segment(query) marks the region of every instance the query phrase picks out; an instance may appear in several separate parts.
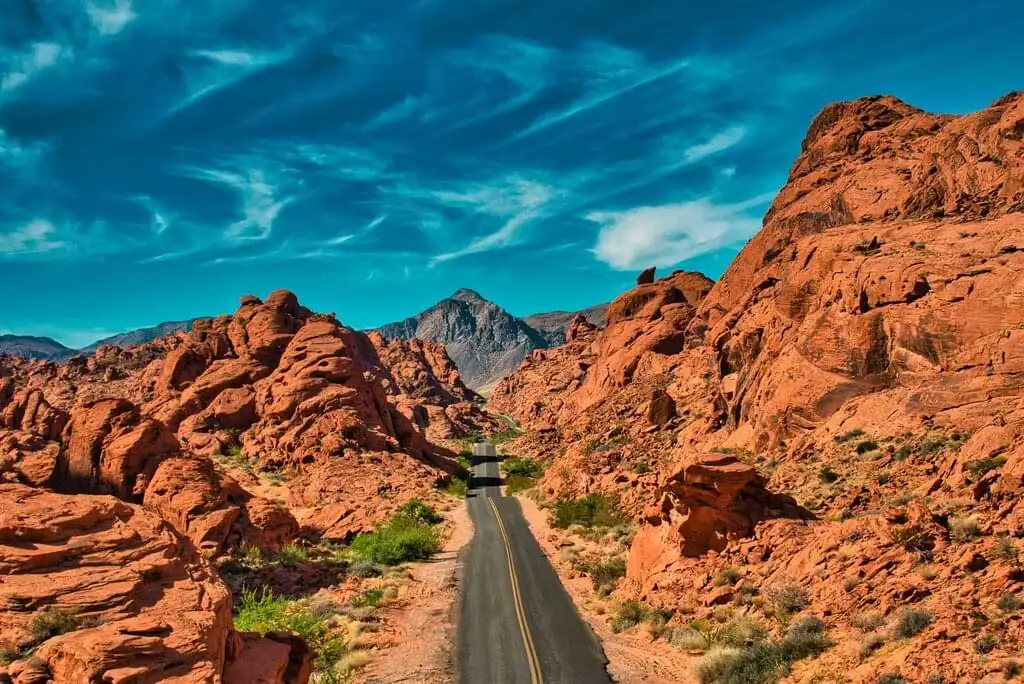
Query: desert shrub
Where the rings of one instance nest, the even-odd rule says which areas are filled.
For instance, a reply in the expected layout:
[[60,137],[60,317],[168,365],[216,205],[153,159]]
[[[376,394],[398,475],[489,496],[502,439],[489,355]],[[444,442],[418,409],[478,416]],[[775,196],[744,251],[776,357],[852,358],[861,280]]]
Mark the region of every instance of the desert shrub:
[[767,593],[767,598],[774,609],[776,615],[785,616],[799,612],[810,606],[810,599],[806,590],[798,584],[787,582],[771,588]]
[[56,606],[51,606],[42,609],[33,617],[30,628],[33,645],[37,645],[49,639],[78,629],[81,625],[81,621],[72,610]]
[[823,465],[818,473],[820,481],[826,484],[831,484],[837,481],[840,476],[829,465]]
[[377,577],[384,573],[382,566],[371,561],[359,559],[353,562],[349,565],[347,570],[350,575],[360,578],[364,578]]
[[298,565],[309,560],[310,556],[310,552],[307,548],[294,544],[284,544],[277,552],[274,556],[273,560],[281,565],[290,566]]
[[996,605],[999,609],[1005,612],[1015,612],[1021,608],[1021,601],[1016,593],[1009,592],[1003,594],[996,599]]
[[964,467],[972,476],[976,479],[981,477],[990,471],[1000,467],[1004,465],[1006,461],[1006,456],[995,456],[971,461],[967,462]]
[[649,473],[651,469],[648,463],[643,461],[637,461],[632,463],[630,467],[633,472],[639,475]]
[[451,495],[457,497],[464,497],[467,495],[469,488],[469,477],[465,475],[461,475],[459,476],[452,476],[444,486],[446,492]]
[[429,525],[434,525],[443,521],[443,517],[433,508],[418,498],[414,498],[396,509],[396,514],[408,517],[412,520],[421,523]]
[[905,608],[900,614],[897,620],[896,627],[896,633],[903,638],[909,638],[918,634],[926,629],[933,621],[933,615],[928,611],[911,608]]
[[590,563],[574,563],[576,568],[590,577],[594,587],[599,593],[609,593],[615,586],[619,579],[625,576],[626,570],[625,560],[621,558],[614,558],[606,561],[597,561]]
[[861,437],[866,433],[861,429],[854,429],[847,432],[836,435],[834,439],[838,443],[845,443]]
[[382,565],[396,565],[405,561],[424,560],[440,550],[440,541],[436,530],[431,526],[400,514],[394,516],[389,522],[372,532],[358,535],[353,541],[350,548],[355,558]]
[[986,654],[991,652],[998,644],[997,640],[992,634],[987,634],[978,638],[974,643],[975,651],[981,654]]
[[815,616],[807,616],[797,620],[790,625],[781,644],[787,660],[794,661],[819,654],[828,648],[831,644],[826,635],[826,625],[821,619]]
[[908,680],[898,673],[884,673],[878,680],[878,684],[909,684]]
[[959,542],[968,542],[979,534],[979,523],[977,518],[973,516],[958,516],[950,519],[949,523],[950,535],[953,540]]
[[512,457],[504,460],[501,465],[501,469],[508,475],[516,475],[528,478],[537,478],[543,475],[544,469],[543,464],[535,459],[519,457]]
[[510,475],[505,478],[506,494],[511,496],[516,493],[530,489],[534,486],[536,479],[520,475]]
[[384,591],[380,589],[372,588],[365,590],[358,595],[353,597],[350,602],[353,607],[379,607],[384,596]]
[[715,586],[720,586],[733,585],[741,579],[742,575],[738,569],[727,565],[718,572],[713,581]]
[[997,541],[993,548],[993,553],[994,557],[1010,562],[1015,562],[1018,556],[1018,552],[1015,543],[1007,536],[1003,534]]
[[599,527],[611,527],[626,522],[626,518],[619,508],[617,499],[611,496],[597,493],[587,495],[581,498],[561,498],[554,504],[553,525],[558,528],[564,529],[576,524],[580,525],[586,528]]
[[315,669],[329,677],[333,675],[333,668],[346,652],[346,645],[340,637],[331,632],[329,618],[311,611],[308,602],[294,601],[275,595],[265,587],[261,592],[251,589],[243,589],[234,622],[236,631],[263,634],[280,631],[296,633],[303,638],[316,655]]
[[768,633],[762,624],[748,616],[740,615],[729,618],[724,624],[718,625],[711,621],[703,619],[691,621],[688,626],[676,629],[670,634],[669,642],[678,648],[689,651],[706,651],[717,646],[745,647],[753,645],[767,639]]
[[893,542],[901,546],[908,551],[915,552],[922,552],[930,550],[932,546],[931,538],[919,524],[911,523],[912,524],[894,525],[890,528],[889,534]]
[[863,632],[870,632],[880,627],[884,622],[884,616],[879,612],[865,612],[854,616],[851,623],[855,628]]
[[617,633],[627,630],[639,624],[645,619],[646,612],[642,604],[636,601],[629,601],[620,605],[613,622],[613,630]]
[[500,431],[492,433],[488,436],[488,440],[497,447],[524,434],[525,432],[515,427],[510,427]]
[[871,632],[865,636],[861,644],[859,654],[861,659],[867,659],[876,651],[884,645],[885,641],[885,637],[881,634],[877,632]]
[[906,444],[902,444],[901,446],[896,449],[892,456],[894,460],[898,461],[902,461],[909,457],[914,449],[910,445]]
[[1001,665],[1001,670],[1006,681],[1010,680],[1019,675],[1022,671],[1022,666],[1018,661],[1012,660],[1006,660]]
[[872,440],[863,440],[856,445],[855,450],[857,454],[861,455],[878,450],[879,446],[878,443]]

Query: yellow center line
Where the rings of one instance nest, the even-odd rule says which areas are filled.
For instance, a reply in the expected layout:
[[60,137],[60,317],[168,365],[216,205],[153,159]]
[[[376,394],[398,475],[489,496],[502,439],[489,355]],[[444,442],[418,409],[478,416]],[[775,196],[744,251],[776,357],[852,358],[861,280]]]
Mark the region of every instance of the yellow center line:
[[500,533],[503,539],[507,556],[515,610],[520,629],[522,634],[529,666],[532,684],[543,684],[542,674],[531,633],[528,626],[519,588],[518,578],[512,553],[510,541],[498,509],[492,498],[487,498],[496,518]]

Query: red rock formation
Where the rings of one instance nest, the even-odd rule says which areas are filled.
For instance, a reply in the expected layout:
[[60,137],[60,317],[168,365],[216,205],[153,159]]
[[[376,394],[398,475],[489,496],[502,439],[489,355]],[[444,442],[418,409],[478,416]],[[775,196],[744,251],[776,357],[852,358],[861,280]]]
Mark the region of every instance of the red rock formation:
[[[1024,334],[1024,297],[1020,292],[1024,250],[1024,95],[1013,93],[978,114],[956,117],[929,115],[891,98],[870,98],[829,106],[813,122],[786,185],[772,204],[761,232],[748,243],[718,283],[681,273],[635,288],[608,307],[607,330],[532,359],[496,389],[491,403],[538,433],[533,449],[559,454],[541,485],[551,495],[615,491],[641,524],[630,557],[629,576],[640,595],[672,604],[710,588],[709,573],[726,562],[744,568],[766,586],[789,579],[808,588],[815,606],[827,606],[842,629],[856,612],[876,607],[883,612],[916,602],[935,613],[937,626],[919,641],[876,660],[843,664],[854,682],[872,681],[915,648],[936,649],[941,668],[958,681],[978,681],[985,672],[973,659],[943,644],[969,622],[967,603],[990,607],[1001,592],[1020,590],[1018,578],[990,559],[999,533],[1015,534],[1024,517],[1019,501],[1024,477]],[[818,517],[813,523],[769,498],[736,495],[734,485],[767,479],[764,491],[788,493]],[[693,463],[714,450],[741,458],[727,468],[737,477],[715,474],[709,500]],[[981,524],[980,541],[950,543],[950,517],[936,512],[952,507]],[[914,581],[915,546],[925,538],[942,580]],[[879,515],[890,500],[905,497],[929,497],[894,518]],[[852,574],[866,585],[855,600],[838,588]],[[902,673],[915,681],[930,673],[909,662]],[[1007,654],[1024,641],[1016,632],[1002,636]],[[650,476],[630,472],[637,461],[652,467]],[[670,398],[679,415],[664,410]]]

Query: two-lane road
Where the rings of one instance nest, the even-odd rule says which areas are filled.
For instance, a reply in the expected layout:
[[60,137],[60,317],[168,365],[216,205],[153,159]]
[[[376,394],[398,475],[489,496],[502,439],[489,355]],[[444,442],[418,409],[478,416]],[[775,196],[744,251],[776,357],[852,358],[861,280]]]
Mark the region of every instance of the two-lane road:
[[460,598],[457,655],[458,682],[464,684],[610,684],[605,657],[597,640],[579,616],[571,600],[530,530],[515,499],[501,496],[498,460],[476,457],[467,505],[476,530],[465,560]]

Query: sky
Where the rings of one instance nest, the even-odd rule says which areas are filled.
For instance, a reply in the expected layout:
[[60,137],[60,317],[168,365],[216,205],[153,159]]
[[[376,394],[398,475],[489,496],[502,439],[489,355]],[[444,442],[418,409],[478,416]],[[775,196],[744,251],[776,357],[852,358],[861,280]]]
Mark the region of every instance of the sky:
[[464,286],[474,289],[518,315],[581,308],[616,297],[646,267],[697,269],[716,278],[757,229],[774,193],[782,186],[811,118],[828,102],[884,92],[932,112],[971,112],[1024,85],[1024,16],[1015,0],[842,0],[717,0],[709,4],[668,0],[330,0],[5,0],[0,28],[0,285],[5,293],[0,332],[46,335],[74,347],[135,327],[233,311],[241,295],[291,288],[305,305],[362,329],[410,316]]

